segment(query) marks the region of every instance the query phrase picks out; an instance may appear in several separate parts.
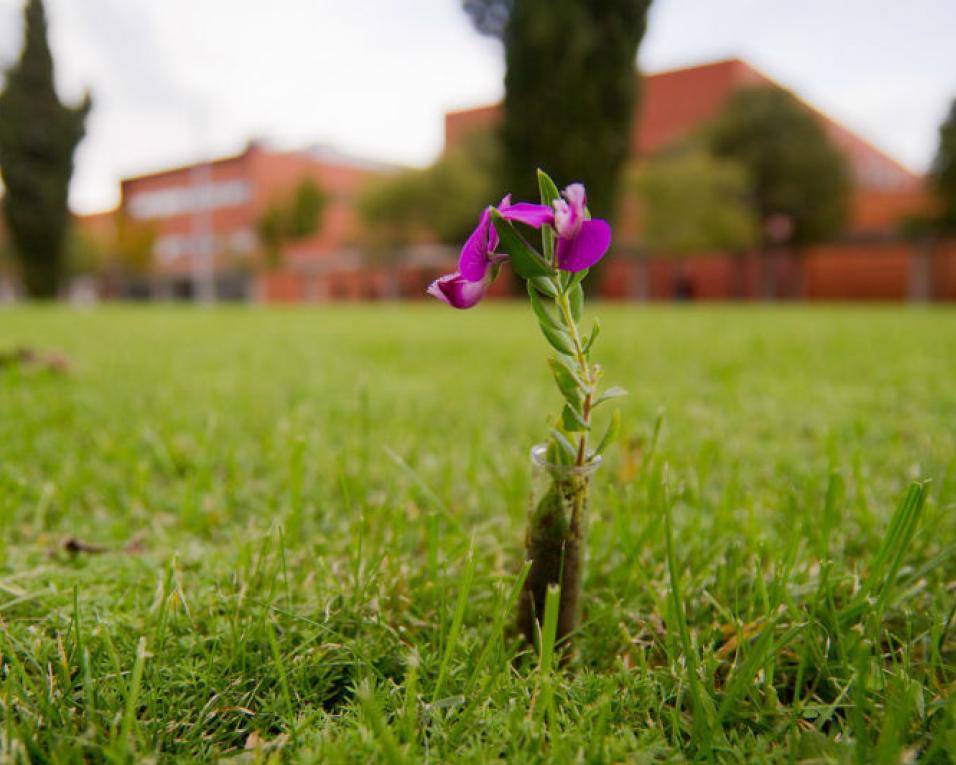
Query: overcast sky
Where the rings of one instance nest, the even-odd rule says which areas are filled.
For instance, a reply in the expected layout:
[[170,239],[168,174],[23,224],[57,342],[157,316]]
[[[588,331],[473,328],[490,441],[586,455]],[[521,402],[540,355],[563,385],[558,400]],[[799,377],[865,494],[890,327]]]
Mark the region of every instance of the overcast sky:
[[[97,211],[116,205],[119,178],[206,156],[239,151],[252,136],[290,147],[320,142],[371,159],[426,165],[441,149],[443,112],[497,100],[502,94],[503,61],[500,43],[477,35],[455,0],[47,0],[59,90],[64,99],[78,99],[86,87],[94,93],[94,108],[79,153],[70,199],[77,212]],[[739,55],[917,171],[926,169],[935,149],[936,131],[956,90],[956,0],[655,0],[639,63],[648,72]],[[0,64],[5,68],[16,58],[21,44],[21,0],[0,0]]]

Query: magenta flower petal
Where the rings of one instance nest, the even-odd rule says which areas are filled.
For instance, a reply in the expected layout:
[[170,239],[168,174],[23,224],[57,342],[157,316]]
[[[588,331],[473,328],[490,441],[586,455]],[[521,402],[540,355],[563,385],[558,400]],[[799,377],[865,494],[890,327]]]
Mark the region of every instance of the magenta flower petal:
[[517,221],[537,229],[546,224],[554,224],[554,212],[549,206],[522,202],[517,204],[499,208],[499,212],[505,220]]
[[484,278],[478,281],[472,281],[465,278],[459,273],[453,273],[441,277],[433,282],[427,289],[427,293],[458,309],[465,309],[473,307],[483,298],[491,282],[491,278]]
[[572,272],[577,272],[590,267],[600,260],[606,253],[609,248],[611,240],[611,227],[607,221],[599,219],[594,219],[589,221],[583,221],[577,234],[574,238],[559,238],[556,243],[556,259],[558,267],[562,270]]
[[490,264],[489,255],[497,245],[498,237],[491,223],[491,207],[483,210],[478,224],[466,241],[461,251],[459,261],[459,272],[469,281],[478,282],[483,279]]

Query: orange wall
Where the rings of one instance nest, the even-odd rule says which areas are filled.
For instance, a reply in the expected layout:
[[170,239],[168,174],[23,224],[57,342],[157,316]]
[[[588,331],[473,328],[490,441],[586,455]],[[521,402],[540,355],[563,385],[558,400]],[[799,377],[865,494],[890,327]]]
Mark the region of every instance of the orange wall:
[[917,243],[886,241],[830,244],[809,249],[802,254],[777,252],[762,260],[755,252],[740,256],[722,254],[707,254],[681,258],[654,257],[640,260],[622,254],[609,261],[603,269],[602,295],[609,299],[634,299],[641,296],[654,300],[668,300],[676,298],[682,284],[686,296],[694,300],[762,299],[768,275],[776,298],[818,301],[902,301],[910,298],[911,282],[920,267],[920,253],[925,251],[928,289],[925,299],[936,301],[956,301],[956,241],[938,243],[925,250]]
[[906,243],[893,243],[882,245],[869,243],[856,245],[848,244],[820,246],[810,249],[805,256],[804,267],[807,299],[814,300],[904,300],[908,294],[911,253],[911,247]]

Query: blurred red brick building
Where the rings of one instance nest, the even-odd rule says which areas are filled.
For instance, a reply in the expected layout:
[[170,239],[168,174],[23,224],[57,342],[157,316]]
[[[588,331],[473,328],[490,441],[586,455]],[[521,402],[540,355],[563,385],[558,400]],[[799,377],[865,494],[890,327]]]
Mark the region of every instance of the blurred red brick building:
[[[901,239],[898,228],[903,220],[924,210],[928,203],[921,178],[873,145],[807,104],[835,143],[848,157],[854,184],[849,225],[840,241],[809,249],[796,259],[792,253],[777,253],[769,266],[779,290],[775,297],[804,297],[810,299],[903,299],[912,295],[934,299],[956,299],[956,264],[950,247],[938,246],[928,253]],[[627,255],[639,246],[639,213],[632,198],[624,198],[615,233],[618,255],[605,267],[603,291],[607,297],[623,299],[638,297],[669,299],[680,293],[702,299],[753,298],[761,294],[761,268],[755,253],[741,257],[723,253],[704,253],[687,257],[652,257],[641,260]],[[715,116],[728,97],[739,88],[777,84],[742,60],[733,59],[645,76],[642,98],[630,141],[633,157],[649,156],[681,140]],[[455,146],[467,132],[492,126],[501,119],[501,107],[496,105],[448,113],[445,119],[446,148]]]
[[[258,299],[276,302],[373,299],[394,296],[422,296],[429,279],[454,267],[455,250],[433,244],[394,254],[389,263],[376,260],[362,250],[357,207],[358,193],[367,179],[391,168],[323,150],[281,152],[253,143],[241,154],[122,180],[119,212],[84,218],[85,229],[99,240],[108,240],[121,219],[151,227],[149,272],[137,287],[140,294],[156,297]],[[603,295],[615,299],[692,297],[696,299],[734,299],[764,296],[769,271],[778,298],[899,300],[908,298],[956,300],[956,245],[917,246],[900,238],[899,222],[928,206],[922,179],[880,150],[807,104],[849,159],[854,182],[850,224],[840,240],[799,253],[777,252],[768,260],[752,254],[704,253],[679,258],[648,255],[640,250],[640,212],[632,195],[623,198],[615,232],[615,255],[604,268]],[[648,156],[682,139],[714,116],[728,97],[740,87],[776,84],[742,60],[734,59],[645,76],[642,101],[630,141],[633,157]],[[288,195],[304,179],[311,179],[328,197],[317,234],[285,245],[278,264],[270,264],[257,234],[257,223],[271,203]],[[445,118],[445,149],[455,146],[467,132],[496,125],[502,115],[499,105],[448,113]],[[507,293],[508,280],[497,281],[495,294]]]
[[[370,174],[383,172],[385,166],[346,157],[327,150],[273,151],[253,142],[241,154],[125,179],[121,183],[120,214],[131,221],[150,225],[154,232],[153,255],[149,278],[151,294],[159,297],[202,298],[204,289],[212,292],[207,297],[288,301],[373,298],[384,290],[378,270],[367,267],[358,245],[356,198],[361,186]],[[258,222],[270,205],[288,198],[297,185],[307,179],[313,181],[327,199],[315,235],[286,243],[278,263],[269,264],[258,235]],[[88,226],[102,226],[91,216]]]

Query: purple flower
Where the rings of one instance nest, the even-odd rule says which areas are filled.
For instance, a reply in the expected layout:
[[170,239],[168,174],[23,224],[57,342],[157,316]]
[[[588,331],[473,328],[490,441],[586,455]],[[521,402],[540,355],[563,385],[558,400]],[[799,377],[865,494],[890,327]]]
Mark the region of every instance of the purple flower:
[[484,297],[492,281],[492,271],[479,280],[475,281],[468,280],[458,272],[439,277],[428,286],[427,293],[458,309],[465,309],[473,307]]
[[575,183],[568,186],[562,193],[563,199],[554,200],[553,207],[529,203],[511,204],[511,194],[505,196],[497,208],[487,207],[482,213],[476,227],[465,242],[460,254],[458,271],[435,280],[426,290],[429,294],[458,309],[472,308],[485,296],[498,271],[497,266],[509,258],[509,254],[496,252],[501,239],[492,222],[492,212],[495,208],[504,220],[519,222],[534,228],[550,225],[556,232],[555,263],[559,269],[570,272],[577,272],[588,268],[601,259],[608,250],[611,240],[611,229],[607,221],[587,218],[585,189],[581,183]]
[[568,186],[562,193],[564,199],[554,200],[553,224],[558,237],[555,253],[557,267],[564,271],[575,272],[589,268],[602,258],[609,248],[611,240],[611,227],[607,221],[599,219],[586,219],[586,194],[583,184],[575,183]]
[[[500,240],[491,220],[492,206],[482,212],[478,225],[466,241],[461,251],[459,262],[459,273],[469,281],[477,282],[482,280],[490,267],[507,259],[508,255],[495,252]],[[511,204],[511,195],[507,194],[496,209],[507,220],[517,221],[538,229],[545,224],[552,224],[554,220],[554,212],[546,206],[528,203]]]

